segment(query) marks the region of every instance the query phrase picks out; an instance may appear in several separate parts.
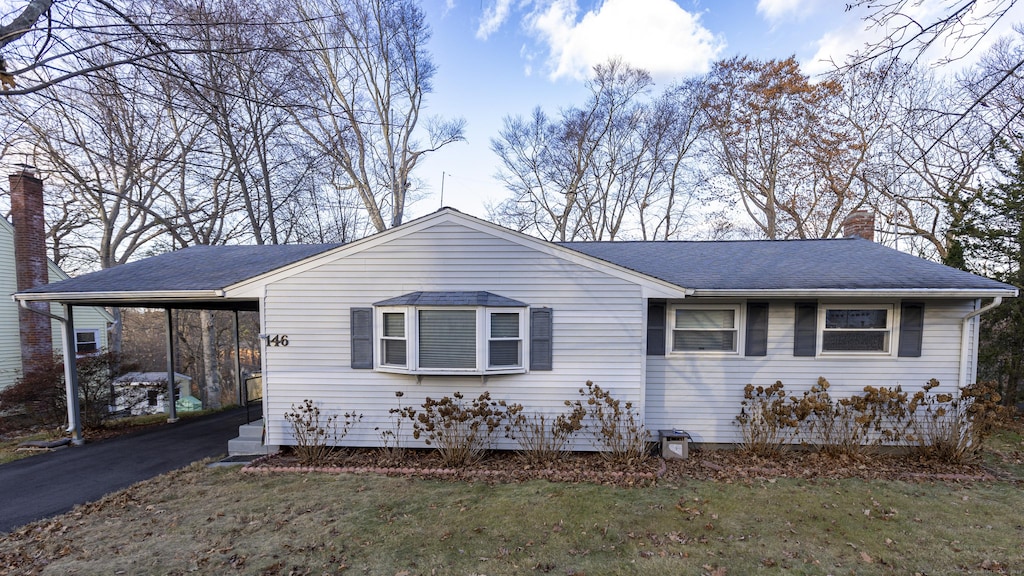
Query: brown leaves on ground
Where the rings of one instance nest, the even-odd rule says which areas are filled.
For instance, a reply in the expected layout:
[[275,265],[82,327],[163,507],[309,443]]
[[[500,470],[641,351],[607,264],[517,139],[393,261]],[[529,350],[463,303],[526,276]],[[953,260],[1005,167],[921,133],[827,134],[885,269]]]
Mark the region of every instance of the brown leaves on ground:
[[771,459],[751,456],[738,450],[692,450],[690,460],[669,460],[663,478],[673,481],[687,479],[741,482],[781,478],[826,479],[854,478],[877,480],[968,482],[996,480],[995,476],[983,466],[975,464],[953,465],[903,454],[883,454],[853,458],[834,458],[817,452],[793,450]]
[[[494,452],[475,464],[455,469],[444,468],[432,450],[405,450],[400,459],[383,463],[378,451],[370,449],[351,449],[337,451],[333,463],[326,471],[384,474],[494,483],[519,482],[535,479],[572,483],[585,482],[632,487],[650,486],[660,479],[671,481],[691,479],[730,482],[745,482],[780,478],[825,479],[854,478],[877,480],[967,482],[996,480],[993,473],[980,464],[953,465],[908,455],[884,454],[855,457],[832,457],[812,451],[789,450],[776,458],[760,458],[734,450],[691,450],[689,459],[662,461],[655,459],[628,469],[617,467],[596,453],[568,453],[562,458],[542,467],[525,465],[522,459],[512,452]],[[286,471],[300,468],[296,458],[284,452],[256,462],[254,468],[266,471]]]

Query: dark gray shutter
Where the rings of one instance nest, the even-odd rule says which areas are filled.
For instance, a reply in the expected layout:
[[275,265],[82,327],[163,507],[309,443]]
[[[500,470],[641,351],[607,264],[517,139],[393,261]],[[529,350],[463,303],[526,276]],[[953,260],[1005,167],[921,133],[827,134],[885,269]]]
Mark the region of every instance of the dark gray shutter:
[[817,344],[816,342],[817,330],[817,304],[814,302],[797,302],[795,305],[795,323],[793,356],[815,356]]
[[745,356],[767,356],[767,350],[769,304],[764,302],[749,302],[747,306],[745,352]]
[[647,326],[647,356],[664,356],[666,352],[665,348],[666,336],[666,304],[663,302],[655,302],[653,301],[648,303]]
[[530,370],[549,371],[553,369],[552,352],[552,308],[531,308],[530,313]]
[[350,316],[351,368],[356,369],[373,369],[373,308],[351,308]]
[[901,316],[898,357],[920,357],[922,353],[923,327],[924,321],[924,304],[919,302],[903,302],[901,308]]

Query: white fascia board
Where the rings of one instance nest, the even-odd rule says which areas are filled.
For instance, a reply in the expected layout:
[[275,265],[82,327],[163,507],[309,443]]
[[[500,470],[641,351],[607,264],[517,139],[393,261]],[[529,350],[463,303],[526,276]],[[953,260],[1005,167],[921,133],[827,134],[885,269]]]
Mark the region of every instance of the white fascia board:
[[78,301],[125,301],[127,305],[139,301],[165,301],[172,302],[177,301],[225,299],[225,290],[196,290],[194,291],[158,291],[136,292],[61,292],[17,293],[12,296],[15,301],[30,301],[64,302],[71,303]]
[[693,291],[692,297],[797,298],[915,298],[923,297],[932,298],[972,298],[1013,297],[1017,296],[1018,290],[940,289],[819,289],[812,290],[802,289],[746,290],[731,289],[727,290],[704,290],[698,289]]
[[226,289],[229,298],[252,297],[262,294],[260,287],[273,282],[316,267],[327,261],[354,255],[362,251],[420,231],[438,224],[453,222],[546,254],[632,282],[642,287],[645,298],[683,298],[690,295],[691,291],[666,281],[659,279],[526,235],[451,209],[444,209],[403,225],[313,256],[296,263],[239,283]]

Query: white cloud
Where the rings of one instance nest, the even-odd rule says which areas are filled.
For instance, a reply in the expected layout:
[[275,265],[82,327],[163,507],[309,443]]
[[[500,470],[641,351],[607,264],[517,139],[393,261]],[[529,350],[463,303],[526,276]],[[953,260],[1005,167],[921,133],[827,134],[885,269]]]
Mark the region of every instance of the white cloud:
[[536,3],[524,22],[527,29],[546,45],[548,52],[548,68],[551,79],[566,78],[584,79],[590,76],[592,67],[614,57],[620,57],[629,64],[649,70],[657,79],[675,78],[706,71],[724,47],[724,41],[700,25],[699,15],[688,12],[671,0],[606,0],[578,20],[579,9],[576,0],[550,0]]
[[762,15],[766,19],[771,22],[777,22],[787,17],[794,17],[798,19],[803,17],[815,9],[816,0],[758,0],[757,13]]
[[495,0],[492,4],[488,5],[483,14],[476,33],[478,39],[485,40],[492,34],[497,31],[509,16],[512,0]]

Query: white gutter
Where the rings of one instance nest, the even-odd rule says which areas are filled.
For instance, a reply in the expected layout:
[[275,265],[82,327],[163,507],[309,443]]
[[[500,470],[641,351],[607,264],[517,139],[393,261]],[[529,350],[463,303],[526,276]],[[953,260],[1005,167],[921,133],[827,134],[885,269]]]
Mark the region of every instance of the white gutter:
[[126,301],[149,300],[200,300],[225,297],[226,293],[221,289],[213,290],[187,290],[165,291],[127,292],[55,292],[33,293],[16,293],[11,297],[16,301],[57,301],[62,302],[85,301],[109,301],[122,300]]
[[[969,385],[968,378],[967,361],[969,352],[968,349],[968,332],[970,327],[973,326],[972,320],[980,315],[997,307],[1002,303],[1002,296],[997,296],[989,304],[971,312],[964,316],[961,320],[961,347],[958,389]],[[977,353],[977,341],[975,345],[974,363],[976,368],[978,354]]]
[[786,298],[806,298],[827,297],[848,298],[852,297],[869,298],[917,298],[921,297],[938,298],[999,298],[1017,295],[1015,290],[981,289],[966,289],[962,290],[948,289],[854,289],[831,288],[827,289],[778,289],[756,290],[730,289],[694,289],[692,296],[699,297],[765,298],[769,297]]

